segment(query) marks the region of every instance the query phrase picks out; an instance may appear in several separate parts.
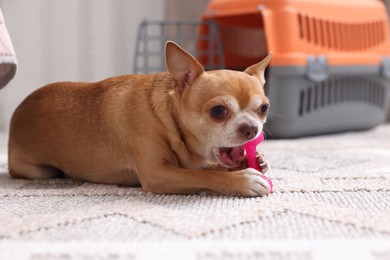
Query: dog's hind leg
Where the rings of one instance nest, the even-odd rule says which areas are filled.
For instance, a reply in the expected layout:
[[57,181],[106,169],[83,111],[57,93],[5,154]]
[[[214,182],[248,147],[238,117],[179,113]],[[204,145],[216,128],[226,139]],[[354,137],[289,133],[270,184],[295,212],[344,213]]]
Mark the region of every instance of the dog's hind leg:
[[62,176],[62,172],[59,170],[53,167],[45,165],[38,165],[23,163],[18,163],[10,166],[9,167],[9,171],[10,175],[14,178],[38,179],[45,179],[58,177]]
[[43,179],[59,177],[62,175],[62,172],[58,169],[54,167],[46,165],[42,165],[31,163],[26,162],[17,157],[9,156],[9,171],[10,175],[14,178],[40,179]]

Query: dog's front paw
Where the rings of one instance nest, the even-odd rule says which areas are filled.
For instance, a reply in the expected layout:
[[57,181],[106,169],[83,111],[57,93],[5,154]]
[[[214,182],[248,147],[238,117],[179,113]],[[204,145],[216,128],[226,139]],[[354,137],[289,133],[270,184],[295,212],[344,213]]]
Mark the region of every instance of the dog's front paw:
[[256,152],[256,159],[262,173],[265,174],[269,169],[269,165],[268,161],[266,157],[263,153]]
[[243,170],[243,174],[246,180],[245,190],[242,191],[242,195],[245,196],[255,197],[256,196],[261,196],[269,194],[271,192],[271,188],[269,183],[263,178],[263,174],[256,170],[251,168],[246,168],[248,169]]

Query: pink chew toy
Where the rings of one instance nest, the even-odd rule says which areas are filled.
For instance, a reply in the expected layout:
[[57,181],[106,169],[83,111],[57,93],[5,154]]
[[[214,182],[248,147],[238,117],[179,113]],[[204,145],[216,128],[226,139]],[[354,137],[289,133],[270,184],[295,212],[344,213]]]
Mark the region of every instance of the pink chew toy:
[[[248,167],[255,169],[261,172],[261,170],[256,159],[256,149],[259,143],[260,144],[264,139],[264,133],[262,132],[258,137],[244,144],[244,148],[246,152],[247,157]],[[272,182],[269,178],[264,175],[262,177],[269,183],[271,191],[272,193],[272,189],[273,185]]]

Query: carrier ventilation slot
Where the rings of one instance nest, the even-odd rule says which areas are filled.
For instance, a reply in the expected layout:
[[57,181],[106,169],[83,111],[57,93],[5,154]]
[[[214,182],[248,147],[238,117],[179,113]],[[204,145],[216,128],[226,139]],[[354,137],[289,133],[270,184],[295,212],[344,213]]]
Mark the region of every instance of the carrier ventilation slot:
[[370,22],[352,23],[347,23],[337,22],[329,20],[316,18],[306,15],[298,14],[299,38],[309,43],[326,48],[328,48],[340,51],[362,51],[377,46],[385,41],[385,22],[387,21],[379,20]]
[[382,108],[385,106],[386,90],[384,86],[377,82],[372,80],[360,78],[336,78],[314,84],[305,89],[300,91],[298,115],[301,116],[332,105],[348,102],[357,102],[370,104]]

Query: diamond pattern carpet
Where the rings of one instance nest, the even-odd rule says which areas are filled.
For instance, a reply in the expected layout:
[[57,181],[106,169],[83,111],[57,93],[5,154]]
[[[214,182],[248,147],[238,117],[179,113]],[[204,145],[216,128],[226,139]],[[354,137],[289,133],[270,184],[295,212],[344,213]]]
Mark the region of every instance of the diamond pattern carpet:
[[379,260],[390,259],[390,125],[384,125],[368,131],[348,133],[291,140],[267,140],[259,146],[267,155],[271,163],[270,176],[274,184],[274,191],[270,196],[255,198],[229,197],[206,194],[182,196],[154,195],[137,188],[93,184],[67,179],[35,180],[11,179],[7,173],[6,136],[0,138],[0,259],[260,259],[372,259]]

